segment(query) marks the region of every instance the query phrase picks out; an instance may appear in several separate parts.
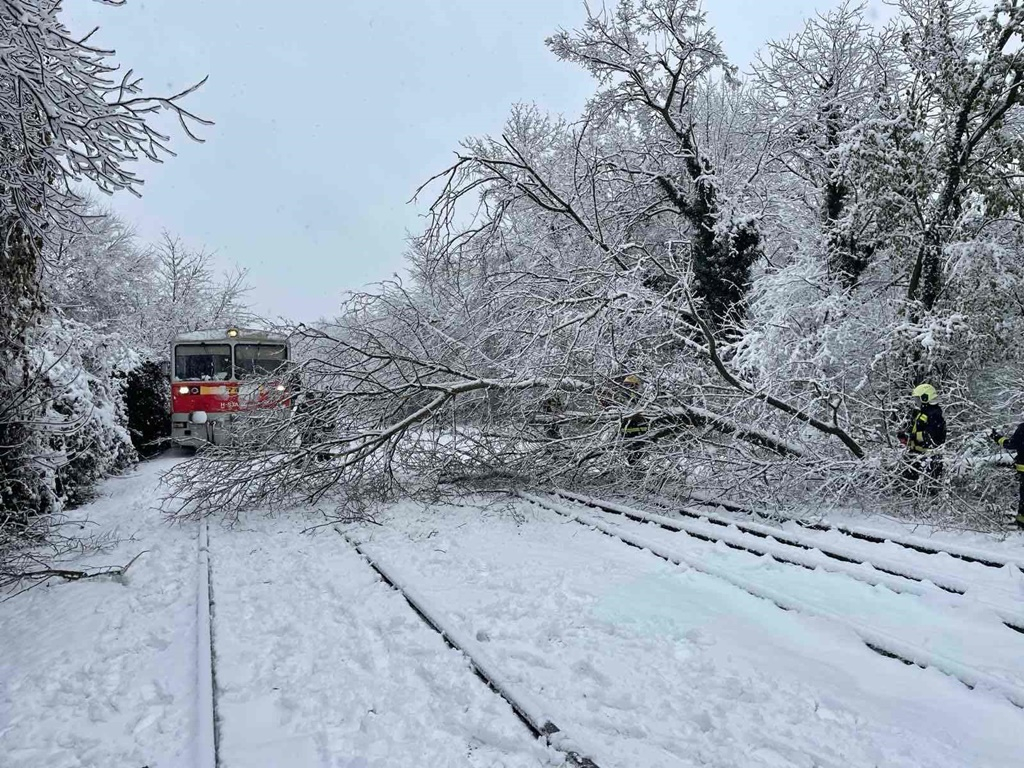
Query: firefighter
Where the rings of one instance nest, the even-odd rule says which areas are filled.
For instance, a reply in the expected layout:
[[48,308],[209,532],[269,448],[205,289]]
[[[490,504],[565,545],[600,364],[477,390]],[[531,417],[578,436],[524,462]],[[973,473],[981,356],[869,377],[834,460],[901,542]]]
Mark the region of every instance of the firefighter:
[[550,394],[541,401],[540,410],[545,427],[544,432],[546,437],[551,440],[558,440],[562,438],[558,415],[562,409],[561,398],[556,394]]
[[998,445],[1007,450],[1016,452],[1015,459],[1015,468],[1019,483],[1019,499],[1015,521],[1018,528],[1024,530],[1024,422],[1016,428],[1011,438],[1001,435],[997,430],[993,429],[990,436]]
[[908,450],[908,468],[905,476],[912,482],[917,483],[925,472],[932,482],[931,489],[935,488],[934,482],[941,476],[943,467],[941,457],[934,452],[946,441],[946,424],[941,408],[937,403],[937,390],[930,384],[924,383],[917,386],[911,393],[917,404],[911,415],[908,428],[898,435],[900,441]]
[[[644,437],[648,431],[649,425],[641,412],[635,412],[622,418],[620,427],[622,436],[625,441],[627,465],[633,465],[642,454],[645,447]],[[640,391],[641,379],[635,374],[624,376],[623,381],[627,394],[627,404],[634,405],[640,400]]]

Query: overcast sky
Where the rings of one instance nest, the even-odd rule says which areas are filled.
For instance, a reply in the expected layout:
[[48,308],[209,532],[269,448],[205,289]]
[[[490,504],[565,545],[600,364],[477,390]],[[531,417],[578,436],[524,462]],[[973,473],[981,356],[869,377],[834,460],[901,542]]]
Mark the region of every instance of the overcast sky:
[[[543,40],[558,29],[578,27],[585,17],[582,0],[176,0],[131,0],[120,9],[85,0],[66,0],[68,25],[77,33],[100,25],[96,42],[117,50],[119,61],[143,76],[151,91],[173,92],[209,74],[209,83],[189,100],[189,107],[217,124],[201,132],[207,143],[174,142],[180,156],[139,168],[146,181],[141,201],[122,193],[110,201],[149,240],[166,228],[191,245],[215,251],[221,264],[248,268],[255,308],[268,316],[307,321],[334,314],[342,293],[401,272],[406,235],[420,229],[422,208],[406,204],[419,184],[448,165],[461,138],[499,131],[513,102],[532,101],[547,110],[575,117],[594,85],[584,72],[554,59]],[[827,0],[706,0],[707,11],[733,63],[745,69],[764,41],[797,32],[807,16],[838,4]]]

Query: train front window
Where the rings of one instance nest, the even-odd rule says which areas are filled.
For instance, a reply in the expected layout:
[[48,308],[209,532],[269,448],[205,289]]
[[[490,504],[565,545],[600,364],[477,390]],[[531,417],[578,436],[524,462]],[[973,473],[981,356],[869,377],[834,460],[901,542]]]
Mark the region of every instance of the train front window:
[[231,376],[231,346],[224,344],[180,344],[175,347],[175,376],[176,380],[195,381],[228,380]]
[[287,361],[287,353],[285,345],[267,344],[235,344],[235,374],[238,379],[255,378],[264,377],[278,372],[282,372]]

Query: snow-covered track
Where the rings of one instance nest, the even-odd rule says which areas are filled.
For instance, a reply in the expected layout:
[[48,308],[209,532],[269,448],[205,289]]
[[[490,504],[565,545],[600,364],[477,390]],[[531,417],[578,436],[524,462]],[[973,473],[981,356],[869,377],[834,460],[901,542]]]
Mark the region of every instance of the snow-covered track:
[[922,668],[931,668],[952,677],[970,689],[982,688],[1001,696],[1018,708],[1024,709],[1024,688],[969,665],[901,639],[886,631],[872,628],[829,609],[813,605],[775,589],[767,588],[708,560],[693,555],[671,550],[660,543],[647,537],[618,530],[601,520],[578,509],[570,508],[549,499],[526,493],[520,493],[521,498],[618,540],[629,546],[644,550],[665,561],[690,568],[725,581],[753,596],[769,601],[781,609],[828,620],[849,630],[874,652]]
[[197,564],[197,715],[196,768],[216,768],[219,764],[219,731],[217,723],[215,660],[212,623],[213,611],[213,598],[211,582],[211,565],[209,555],[208,521],[204,519],[199,523],[199,542]]
[[[874,543],[887,543],[929,555],[947,555],[955,559],[998,569],[1011,565],[1024,572],[1024,562],[989,551],[963,547],[948,543],[940,547],[921,537],[897,535],[888,531],[811,521],[765,513],[734,503],[694,494],[690,497],[703,507],[712,508],[716,507],[748,515],[771,519],[781,522],[790,522],[808,530],[823,532],[832,531],[857,539]],[[672,507],[678,513],[693,516],[709,516],[708,511],[693,507]],[[730,519],[727,524],[743,525]]]
[[401,595],[425,624],[440,635],[446,644],[463,655],[469,662],[475,674],[496,694],[507,702],[517,717],[534,736],[566,756],[566,764],[575,768],[599,768],[598,764],[583,754],[580,746],[555,725],[541,704],[522,692],[515,691],[503,680],[498,667],[477,642],[467,635],[443,623],[439,617],[439,611],[431,608],[428,600],[409,584],[367,552],[366,548],[339,527],[335,527],[336,531],[378,575],[385,583]]
[[[767,555],[780,562],[812,570],[819,568],[844,575],[874,585],[881,585],[895,592],[923,595],[938,589],[955,596],[964,596],[970,585],[947,574],[911,568],[883,557],[873,557],[869,560],[813,542],[804,541],[769,526],[739,522],[710,513],[679,510],[681,514],[699,521],[694,523],[650,513],[633,507],[556,488],[555,494],[571,501],[587,505],[640,522],[653,524],[665,529],[684,533],[707,542],[720,542],[731,548],[762,556]],[[974,599],[977,603],[991,610],[1008,629],[1024,634],[1024,616],[984,600]]]

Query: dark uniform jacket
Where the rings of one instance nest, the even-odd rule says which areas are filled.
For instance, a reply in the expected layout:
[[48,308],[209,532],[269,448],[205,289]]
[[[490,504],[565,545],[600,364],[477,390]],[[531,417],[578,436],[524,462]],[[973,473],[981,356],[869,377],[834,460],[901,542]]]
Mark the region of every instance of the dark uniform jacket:
[[946,439],[946,424],[941,408],[934,404],[924,404],[912,413],[909,432],[905,433],[908,447],[913,451],[920,452],[926,452],[943,444]]
[[1016,468],[1018,472],[1024,473],[1024,422],[1017,427],[1012,437],[1001,437],[999,440],[999,445],[1008,450],[1016,451],[1015,462]]

